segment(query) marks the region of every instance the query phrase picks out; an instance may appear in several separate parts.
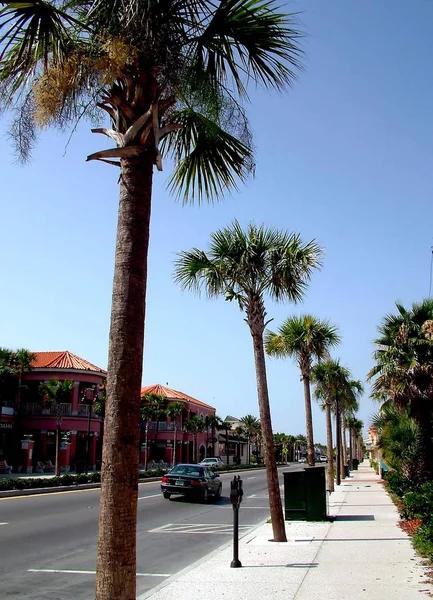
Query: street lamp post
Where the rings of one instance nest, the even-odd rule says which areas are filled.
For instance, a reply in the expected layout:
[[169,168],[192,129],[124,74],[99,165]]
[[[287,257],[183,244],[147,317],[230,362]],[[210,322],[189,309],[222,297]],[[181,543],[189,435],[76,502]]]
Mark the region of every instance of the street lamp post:
[[87,432],[85,454],[85,466],[84,471],[86,475],[88,472],[89,455],[90,445],[90,432],[91,420],[92,408],[94,403],[98,396],[98,391],[95,385],[90,388],[87,388],[84,392],[83,397],[83,401],[85,398],[88,402],[88,411]]

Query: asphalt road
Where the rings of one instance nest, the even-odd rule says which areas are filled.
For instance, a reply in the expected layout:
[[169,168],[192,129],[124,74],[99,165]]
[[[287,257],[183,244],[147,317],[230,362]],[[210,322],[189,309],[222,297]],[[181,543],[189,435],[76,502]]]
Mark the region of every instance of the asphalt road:
[[[93,597],[99,496],[99,490],[82,490],[17,498],[0,499],[0,595],[1,599],[40,600],[89,600]],[[193,503],[181,498],[163,500],[158,482],[139,484],[137,547],[137,595],[143,593],[215,549],[231,540],[233,511],[228,497],[232,475],[223,473],[223,497],[218,501],[207,504]],[[242,472],[244,495],[240,513],[240,534],[244,533],[270,516],[265,470]]]

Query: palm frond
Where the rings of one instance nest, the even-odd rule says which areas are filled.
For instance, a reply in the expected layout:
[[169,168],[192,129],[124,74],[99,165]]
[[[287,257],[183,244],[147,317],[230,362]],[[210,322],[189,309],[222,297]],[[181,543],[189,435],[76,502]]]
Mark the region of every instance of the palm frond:
[[292,83],[297,78],[297,72],[302,68],[301,61],[302,51],[299,45],[301,34],[296,28],[298,24],[295,14],[278,13],[277,5],[271,0],[222,0],[206,22],[203,31],[193,40],[194,44],[195,62],[202,65],[216,82],[226,83],[232,80],[241,96],[247,94],[245,84],[250,79],[265,86],[280,89]]
[[237,181],[244,181],[254,170],[252,150],[214,122],[189,107],[174,116],[174,123],[181,125],[181,129],[167,137],[162,149],[172,155],[176,161],[176,165],[169,182],[169,188],[186,202],[200,201],[205,197],[211,200],[218,200],[231,188],[237,189]]
[[73,30],[77,27],[83,28],[83,24],[78,22],[75,18],[64,11],[56,7],[54,3],[46,0],[30,0],[19,2],[4,2],[5,6],[0,11],[0,82],[3,88],[7,88],[6,104],[10,105],[13,98],[37,72],[39,65],[56,64],[66,56],[68,43],[71,39]]

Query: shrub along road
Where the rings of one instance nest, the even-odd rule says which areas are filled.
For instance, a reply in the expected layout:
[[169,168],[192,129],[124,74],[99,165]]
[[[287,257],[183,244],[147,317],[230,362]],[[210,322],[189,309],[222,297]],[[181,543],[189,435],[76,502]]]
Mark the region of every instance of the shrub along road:
[[[91,489],[19,498],[0,499],[0,586],[2,598],[42,600],[88,600],[93,594],[99,497],[100,490]],[[223,498],[216,503],[202,504],[189,502],[184,499],[163,500],[158,482],[140,483],[139,490],[137,547],[138,551],[138,565],[137,592],[143,593],[159,583],[165,578],[184,568],[231,539],[233,513],[229,498],[231,474],[222,474]],[[258,524],[268,517],[269,511],[265,470],[242,472],[245,493],[240,513],[241,533]]]

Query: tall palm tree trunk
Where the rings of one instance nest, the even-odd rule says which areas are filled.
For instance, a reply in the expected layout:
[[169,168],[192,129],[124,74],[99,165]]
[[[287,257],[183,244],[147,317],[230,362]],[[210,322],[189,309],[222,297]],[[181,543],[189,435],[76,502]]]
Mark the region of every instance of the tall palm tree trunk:
[[353,470],[353,431],[350,427],[349,429],[349,469],[352,470]]
[[287,542],[279,485],[274,448],[267,380],[263,342],[263,327],[260,332],[254,332],[251,327],[253,342],[257,388],[260,419],[263,441],[265,449],[265,457],[269,499],[274,541],[279,542]]
[[336,484],[339,485],[341,484],[341,432],[340,421],[341,417],[340,412],[340,402],[337,396],[336,400],[335,411],[335,419],[336,441]]
[[304,394],[305,405],[306,423],[307,451],[307,459],[310,466],[315,466],[315,451],[314,446],[313,427],[312,412],[311,401],[310,378],[307,376],[303,376]]
[[343,413],[341,420],[341,437],[342,451],[341,455],[342,461],[342,477],[345,478],[346,476],[346,467],[348,463],[347,462],[347,446],[346,433],[345,420],[345,416]]
[[110,332],[107,385],[107,394],[102,467],[102,484],[100,500],[99,531],[95,600],[136,600],[136,539],[138,484],[138,458],[136,450],[138,444],[140,413],[140,392],[142,373],[147,265],[151,200],[153,161],[152,152],[137,158],[121,159],[122,166]]
[[327,488],[330,492],[334,492],[334,471],[333,448],[332,423],[331,412],[331,406],[329,402],[326,402],[325,407],[326,428],[327,440],[327,453],[328,457],[327,470]]

